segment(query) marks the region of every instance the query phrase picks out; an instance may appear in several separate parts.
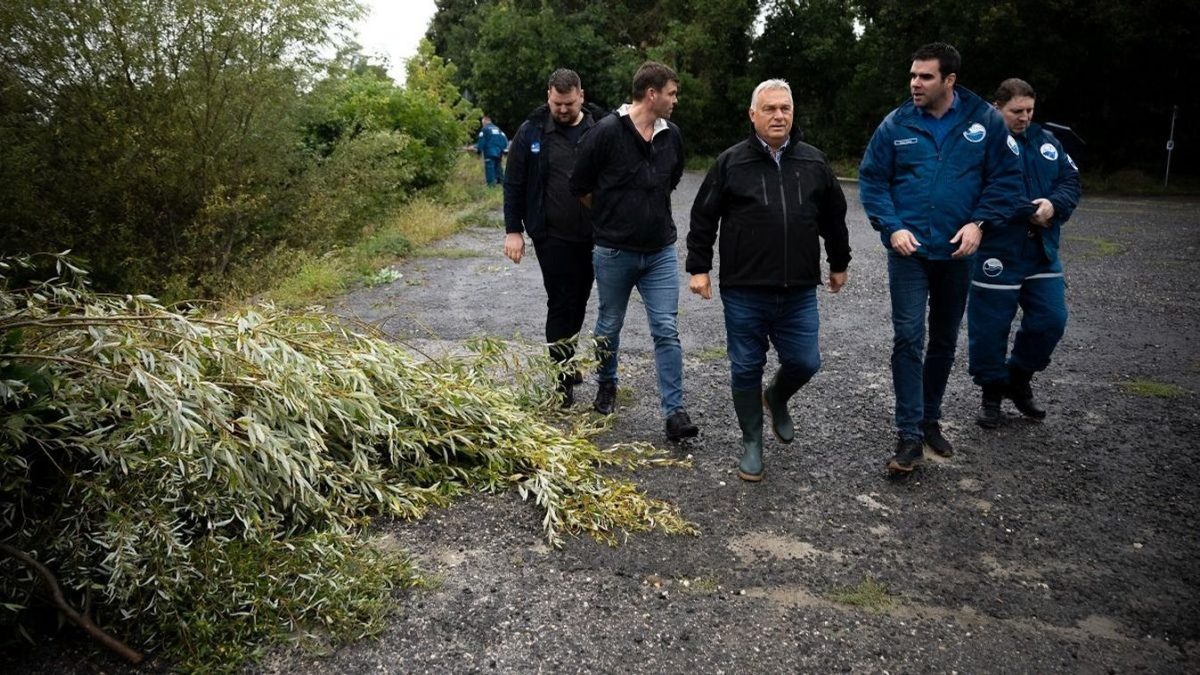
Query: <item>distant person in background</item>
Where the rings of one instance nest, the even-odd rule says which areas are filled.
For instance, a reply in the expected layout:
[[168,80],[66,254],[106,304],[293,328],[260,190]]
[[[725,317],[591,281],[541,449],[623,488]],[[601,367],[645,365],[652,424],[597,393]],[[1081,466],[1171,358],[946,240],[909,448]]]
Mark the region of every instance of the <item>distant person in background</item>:
[[484,115],[481,120],[482,127],[478,135],[476,146],[476,152],[483,157],[486,182],[488,186],[495,186],[502,185],[504,181],[504,172],[502,164],[502,159],[508,145],[508,139],[501,129],[492,122],[490,116]]
[[[982,387],[982,401],[977,423],[984,428],[995,428],[1003,422],[1002,399],[1008,397],[1025,417],[1041,420],[1047,412],[1033,397],[1031,377],[1049,366],[1052,354],[1065,331],[1067,316],[1063,267],[1058,254],[1062,224],[1068,220],[1079,202],[1081,191],[1078,168],[1053,134],[1032,121],[1036,96],[1033,88],[1022,79],[1010,78],[1001,83],[993,99],[1007,127],[1019,145],[1023,168],[1026,207],[1018,212],[1007,227],[996,228],[985,236],[975,260],[968,312],[969,342],[969,371],[975,383]],[[1009,355],[1008,346],[1011,325],[1019,306],[1023,315]]]
[[[686,265],[690,290],[706,299],[712,298],[713,245],[719,234],[720,284],[731,373],[731,394],[742,437],[743,453],[736,473],[741,479],[754,482],[763,479],[763,407],[769,412],[775,436],[783,443],[791,443],[795,435],[787,401],[816,374],[821,365],[817,287],[823,285],[819,242],[823,237],[829,264],[829,290],[837,294],[847,281],[850,252],[845,216],[847,208],[843,192],[823,153],[800,140],[799,130],[793,130],[794,106],[790,85],[781,79],[762,81],[753,92],[749,114],[754,133],[718,156],[698,192],[692,208]],[[769,346],[774,346],[780,365],[767,389],[761,385]]]
[[953,446],[941,431],[942,400],[955,357],[958,336],[970,285],[973,254],[992,229],[1004,227],[1023,201],[1019,149],[998,112],[982,98],[955,84],[962,59],[954,46],[939,42],[922,46],[913,54],[910,69],[910,100],[887,115],[872,136],[860,166],[860,198],[870,222],[888,250],[888,276],[894,336],[891,360],[895,398],[896,449],[886,468],[894,476],[908,475],[921,463],[925,446],[942,457],[953,454]]
[[[590,212],[570,191],[569,180],[574,169],[578,141],[606,113],[597,106],[586,104],[580,78],[575,71],[563,68],[551,74],[547,87],[547,103],[533,110],[516,132],[509,155],[504,191],[505,255],[518,265],[525,253],[524,231],[534,244],[547,296],[545,331],[551,357],[560,364],[565,364],[575,355],[574,340],[581,331],[594,278],[592,263],[592,226]],[[564,407],[573,405],[576,374],[563,372],[558,384]]]

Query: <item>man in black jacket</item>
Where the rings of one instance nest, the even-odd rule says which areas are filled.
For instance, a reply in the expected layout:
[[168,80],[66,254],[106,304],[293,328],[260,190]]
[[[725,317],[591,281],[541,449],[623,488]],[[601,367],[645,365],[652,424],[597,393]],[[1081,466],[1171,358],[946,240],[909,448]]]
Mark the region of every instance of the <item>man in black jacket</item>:
[[[505,256],[519,265],[525,250],[524,232],[528,233],[534,245],[547,294],[547,312],[545,331],[551,357],[564,367],[574,355],[574,341],[581,330],[593,281],[592,260],[592,225],[589,211],[570,193],[569,178],[574,168],[578,141],[604,113],[596,105],[585,108],[584,93],[578,73],[564,68],[554,71],[549,79],[547,92],[548,102],[534,110],[516,132],[509,154],[507,175],[504,186]],[[564,371],[558,385],[565,407],[574,404],[574,377]]]
[[674,244],[677,237],[670,206],[670,195],[682,176],[683,162],[682,142],[678,128],[668,121],[677,100],[679,81],[674,71],[661,63],[645,62],[633,77],[633,102],[601,121],[582,138],[570,191],[592,207],[593,239],[593,263],[599,300],[595,337],[602,343],[595,410],[608,415],[613,411],[617,388],[617,358],[620,334],[632,289],[637,287],[644,305],[653,342],[661,409],[670,441],[697,435],[698,430],[685,411],[682,380],[682,352],[677,329],[678,293],[678,262]]
[[[759,482],[764,475],[762,426],[764,405],[770,415],[774,433],[783,444],[792,442],[795,430],[787,408],[788,399],[815,375],[821,363],[818,341],[819,320],[816,288],[822,284],[819,237],[823,238],[830,268],[829,289],[836,294],[846,283],[850,258],[844,195],[823,154],[793,133],[793,101],[789,84],[780,79],[764,81],[754,89],[749,114],[755,134],[721,153],[707,175],[692,207],[686,268],[691,275],[689,289],[709,300],[712,296],[713,245],[720,229],[720,283],[730,361],[732,398],[742,434],[743,454],[737,472],[741,479]],[[761,382],[769,343],[774,345],[781,366],[765,391]]]

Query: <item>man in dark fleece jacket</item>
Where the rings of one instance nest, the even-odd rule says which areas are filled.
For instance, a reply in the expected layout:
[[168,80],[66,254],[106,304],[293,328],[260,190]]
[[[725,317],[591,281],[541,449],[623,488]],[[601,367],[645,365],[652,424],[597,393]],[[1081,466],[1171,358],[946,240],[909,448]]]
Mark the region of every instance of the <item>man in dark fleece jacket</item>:
[[[546,103],[534,110],[516,132],[509,155],[507,175],[504,188],[505,255],[516,264],[520,263],[525,251],[524,232],[528,234],[535,247],[547,295],[546,337],[551,357],[561,365],[566,365],[574,355],[574,342],[582,327],[593,282],[592,261],[592,229],[590,213],[569,190],[569,178],[574,168],[578,142],[605,112],[596,106],[585,106],[584,93],[579,76],[575,71],[563,68],[555,71],[549,78]],[[564,372],[560,377],[558,387],[565,407],[574,404],[574,375]]]
[[[731,371],[732,398],[742,434],[743,452],[737,474],[745,481],[760,481],[763,476],[763,413],[766,406],[777,440],[790,444],[795,432],[787,407],[788,399],[814,376],[821,364],[818,342],[819,321],[816,288],[822,285],[819,238],[823,238],[830,268],[829,289],[836,294],[845,285],[850,257],[844,195],[823,154],[793,133],[793,100],[789,84],[774,78],[760,83],[753,92],[749,114],[755,133],[722,153],[707,174],[692,208],[686,268],[691,275],[688,288],[707,300],[712,297],[710,274],[713,264],[713,245],[720,233],[720,283]],[[768,387],[761,389],[767,349],[773,343],[781,366]]]
[[591,206],[594,239],[593,262],[599,300],[598,315],[594,335],[602,345],[595,410],[608,415],[614,409],[617,387],[617,359],[620,333],[633,287],[638,289],[644,305],[653,342],[661,409],[669,440],[695,436],[698,431],[685,410],[682,381],[682,352],[677,329],[678,295],[678,264],[674,244],[677,237],[670,207],[670,195],[682,176],[683,162],[682,142],[678,128],[668,121],[677,100],[679,86],[678,77],[668,66],[646,61],[633,77],[633,102],[598,123],[582,140],[570,184],[572,193]]

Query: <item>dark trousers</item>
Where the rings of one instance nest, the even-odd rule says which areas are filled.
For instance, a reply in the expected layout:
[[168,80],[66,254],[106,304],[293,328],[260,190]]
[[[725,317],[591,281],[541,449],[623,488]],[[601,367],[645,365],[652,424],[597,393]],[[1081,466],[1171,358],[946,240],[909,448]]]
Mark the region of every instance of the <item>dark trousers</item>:
[[588,242],[575,242],[548,236],[533,242],[547,295],[547,312],[545,328],[546,341],[551,344],[550,355],[559,363],[565,362],[574,355],[574,345],[569,342],[555,345],[561,340],[575,337],[581,331],[594,278],[592,259],[592,244]]

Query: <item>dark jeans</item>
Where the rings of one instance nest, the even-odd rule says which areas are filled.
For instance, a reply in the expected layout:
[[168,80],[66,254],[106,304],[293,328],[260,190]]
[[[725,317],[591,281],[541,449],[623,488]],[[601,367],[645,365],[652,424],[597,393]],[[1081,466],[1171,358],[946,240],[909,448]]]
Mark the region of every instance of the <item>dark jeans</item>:
[[807,383],[820,368],[821,360],[818,344],[819,321],[816,287],[787,289],[730,287],[720,289],[726,326],[728,355],[731,369],[731,388],[737,390],[760,390],[769,345],[774,345],[780,364],[780,377],[800,384]]
[[[957,338],[968,295],[972,258],[933,261],[917,256],[904,256],[889,250],[888,265],[894,339],[891,362],[896,403],[895,424],[899,436],[919,439],[923,437],[921,424],[940,421],[942,400],[955,357]],[[926,310],[928,306],[928,343],[926,347]]]
[[545,327],[546,341],[551,344],[549,355],[560,364],[574,356],[574,340],[558,344],[562,340],[576,337],[581,331],[594,278],[592,259],[592,244],[588,242],[574,242],[549,236],[533,241],[547,296],[547,313]]

